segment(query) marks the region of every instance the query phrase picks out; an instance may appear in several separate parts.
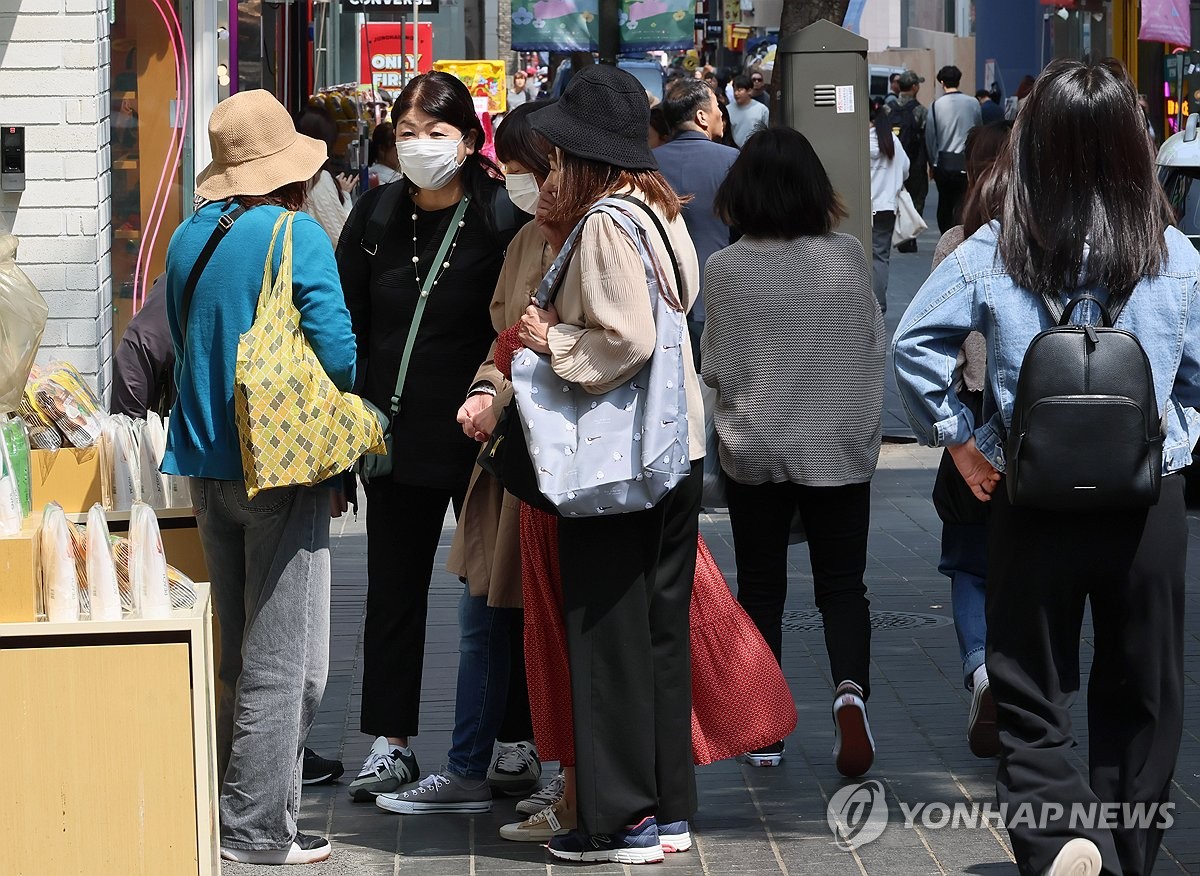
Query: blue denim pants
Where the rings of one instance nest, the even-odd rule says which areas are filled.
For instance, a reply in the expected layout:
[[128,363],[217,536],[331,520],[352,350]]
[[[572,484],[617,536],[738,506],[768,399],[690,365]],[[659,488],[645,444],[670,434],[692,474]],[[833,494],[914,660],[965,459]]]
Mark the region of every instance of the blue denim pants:
[[952,605],[964,676],[964,685],[971,690],[973,672],[984,663],[987,626],[985,612],[988,535],[987,524],[943,524],[941,557],[939,563],[939,571],[951,579]]
[[190,488],[220,626],[221,653],[218,674],[223,686],[217,715],[220,833],[223,848],[268,850],[288,848],[295,837],[300,800],[303,746],[321,703],[327,677],[330,610],[329,504],[327,488],[292,486],[264,491],[249,500],[242,482],[192,478]]
[[487,595],[472,596],[465,584],[459,606],[460,656],[457,683],[455,721],[447,769],[453,774],[472,780],[485,780],[490,765],[494,744],[506,713],[511,665],[511,631],[515,628],[514,617],[521,609],[492,607],[487,604]]

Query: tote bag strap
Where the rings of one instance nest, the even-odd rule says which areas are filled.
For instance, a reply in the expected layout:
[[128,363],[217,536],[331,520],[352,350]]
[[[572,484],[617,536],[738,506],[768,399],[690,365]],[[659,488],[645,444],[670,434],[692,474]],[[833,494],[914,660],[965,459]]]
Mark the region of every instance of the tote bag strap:
[[682,302],[683,290],[681,274],[677,258],[666,229],[653,209],[643,200],[628,194],[618,194],[610,197],[629,202],[639,206],[651,219],[660,236],[669,256],[673,270],[676,284],[676,295],[679,301]]
[[[278,281],[286,272],[288,276],[287,286],[290,287],[291,262],[292,258],[292,223],[296,213],[289,211],[281,214],[276,221],[266,253],[261,291],[256,308],[256,321],[261,318],[266,309],[276,303],[274,298],[282,296],[282,289],[277,296],[275,291],[280,285]],[[274,277],[272,268],[274,252],[281,230],[284,234],[279,270]]]

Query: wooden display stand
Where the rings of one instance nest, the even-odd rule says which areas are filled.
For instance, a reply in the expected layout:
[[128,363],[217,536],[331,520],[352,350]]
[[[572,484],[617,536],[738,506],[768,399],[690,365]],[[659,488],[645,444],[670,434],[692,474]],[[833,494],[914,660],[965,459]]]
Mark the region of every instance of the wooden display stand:
[[0,800],[0,822],[8,826],[9,840],[0,869],[7,876],[100,876],[220,874],[210,600],[208,584],[198,584],[199,597],[194,609],[174,612],[171,619],[104,622],[0,624],[0,746],[10,763]]

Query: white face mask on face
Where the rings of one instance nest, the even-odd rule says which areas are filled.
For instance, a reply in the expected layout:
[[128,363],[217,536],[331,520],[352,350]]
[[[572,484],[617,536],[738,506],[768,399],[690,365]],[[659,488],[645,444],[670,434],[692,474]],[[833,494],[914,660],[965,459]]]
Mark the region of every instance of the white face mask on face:
[[517,208],[531,215],[535,213],[540,191],[536,178],[532,173],[510,173],[506,175],[505,182],[510,199]]
[[458,158],[458,146],[464,138],[453,141],[447,139],[419,138],[413,137],[399,140],[397,144],[398,153],[402,174],[416,187],[423,190],[438,190],[450,183],[462,165]]

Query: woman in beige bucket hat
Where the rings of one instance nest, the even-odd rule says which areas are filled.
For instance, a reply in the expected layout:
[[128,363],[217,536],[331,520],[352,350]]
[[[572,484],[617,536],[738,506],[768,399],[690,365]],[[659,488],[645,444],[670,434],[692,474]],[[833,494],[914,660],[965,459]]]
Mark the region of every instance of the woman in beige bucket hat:
[[[330,856],[329,840],[297,832],[303,745],[322,698],[328,667],[330,562],[328,489],[296,486],[267,490],[247,498],[232,399],[238,337],[252,326],[273,228],[283,211],[300,209],[307,182],[326,160],[325,144],[297,133],[285,108],[266,90],[238,93],[216,106],[208,125],[213,161],[198,175],[196,192],[206,202],[174,232],[167,254],[167,312],[176,358],[177,401],[172,411],[163,472],[190,477],[191,492],[221,628],[220,678],[223,685],[217,720],[222,859],[261,864],[310,863]],[[298,212],[293,222],[293,295],[304,333],[329,377],[343,391],[354,383],[356,347],[329,237],[313,218]],[[188,297],[189,280],[207,250],[212,250]],[[278,241],[271,261],[278,271],[283,240]]]

